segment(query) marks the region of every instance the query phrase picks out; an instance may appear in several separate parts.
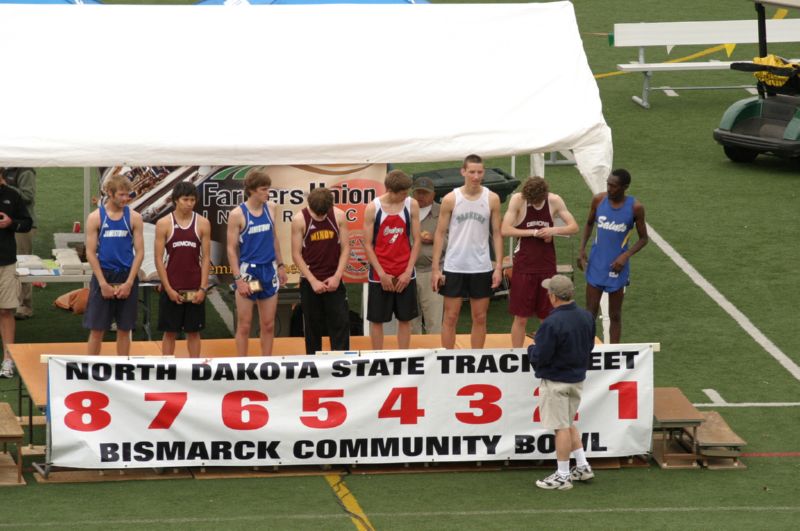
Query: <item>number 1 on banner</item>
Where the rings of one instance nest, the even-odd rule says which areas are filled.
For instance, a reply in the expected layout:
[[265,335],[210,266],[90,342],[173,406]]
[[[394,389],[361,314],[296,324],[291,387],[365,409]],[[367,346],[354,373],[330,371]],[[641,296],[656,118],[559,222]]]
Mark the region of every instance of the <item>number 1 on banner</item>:
[[150,429],[169,429],[182,410],[188,398],[188,392],[166,392],[162,393],[144,393],[145,401],[163,401],[164,403],[161,409],[148,427]]
[[418,407],[418,389],[415,387],[400,387],[392,389],[379,411],[378,418],[400,418],[400,424],[416,424],[419,417],[425,416],[425,410]]
[[638,418],[638,386],[636,381],[623,381],[609,386],[609,390],[618,392],[618,419],[630,419],[634,420]]

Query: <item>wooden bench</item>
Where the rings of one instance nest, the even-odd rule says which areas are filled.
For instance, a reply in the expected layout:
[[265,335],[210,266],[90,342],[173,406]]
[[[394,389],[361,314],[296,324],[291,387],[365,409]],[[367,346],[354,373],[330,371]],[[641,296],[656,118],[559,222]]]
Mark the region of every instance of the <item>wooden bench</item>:
[[746,467],[739,459],[742,449],[747,443],[733,431],[718,412],[714,411],[701,412],[704,418],[703,422],[696,431],[695,438],[695,443],[698,450],[700,459],[704,467],[711,469],[745,469]]
[[0,440],[3,444],[3,452],[8,458],[8,443],[15,443],[17,451],[16,466],[16,483],[9,482],[2,472],[4,467],[0,466],[0,484],[24,484],[22,477],[22,449],[24,433],[16,416],[12,409],[8,403],[0,403]]
[[[695,45],[750,44],[758,43],[757,21],[753,20],[730,20],[724,21],[637,23],[627,23],[615,24],[613,33],[610,39],[615,47],[635,47],[639,48],[638,61],[617,65],[618,70],[625,72],[641,72],[644,77],[642,96],[632,96],[635,102],[645,108],[650,108],[649,95],[651,90],[674,91],[680,89],[684,90],[738,88],[753,89],[754,85],[669,87],[651,87],[651,80],[654,72],[696,71],[703,70],[722,70],[729,69],[730,61],[670,62],[648,63],[645,59],[645,46],[666,46],[668,54],[675,45]],[[800,19],[767,20],[767,34],[770,43],[787,42],[800,42]]]
[[653,457],[662,469],[699,468],[698,461],[699,455],[695,442],[697,438],[697,430],[704,420],[703,415],[692,405],[679,388],[671,387],[667,388],[654,388]]

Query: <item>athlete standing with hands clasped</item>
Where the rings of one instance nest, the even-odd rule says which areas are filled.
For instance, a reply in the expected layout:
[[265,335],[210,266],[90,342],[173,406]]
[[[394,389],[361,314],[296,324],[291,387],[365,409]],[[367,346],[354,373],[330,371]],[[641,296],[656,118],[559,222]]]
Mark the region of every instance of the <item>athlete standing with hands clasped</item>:
[[[642,204],[633,197],[625,194],[631,182],[631,175],[626,169],[618,169],[611,172],[607,180],[607,192],[594,196],[590,207],[590,211],[581,239],[578,263],[580,269],[586,271],[586,306],[596,319],[603,291],[609,294],[610,339],[611,343],[619,343],[621,338],[622,320],[622,306],[626,287],[629,283],[630,266],[629,259],[646,245],[649,241],[645,219],[645,210]],[[597,229],[591,252],[587,261],[585,248],[596,223]],[[634,225],[638,234],[638,241],[629,248],[629,241]]]

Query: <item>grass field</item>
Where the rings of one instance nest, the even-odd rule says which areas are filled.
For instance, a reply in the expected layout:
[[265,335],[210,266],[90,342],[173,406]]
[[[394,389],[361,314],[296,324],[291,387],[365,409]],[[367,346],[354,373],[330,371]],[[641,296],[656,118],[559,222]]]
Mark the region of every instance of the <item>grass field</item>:
[[[800,365],[799,271],[800,163],[760,157],[753,165],[731,164],[710,135],[728,104],[747,96],[743,91],[684,91],[676,98],[653,92],[650,111],[638,107],[629,97],[641,92],[641,75],[617,75],[598,79],[606,119],[614,134],[615,166],[628,168],[634,177],[630,191],[645,205],[648,224],[749,320],[750,325],[794,363]],[[795,529],[800,515],[796,478],[800,473],[800,457],[746,457],[747,471],[662,471],[656,467],[598,472],[593,484],[564,493],[538,491],[532,482],[547,471],[478,472],[345,477],[346,484],[375,529],[524,529],[538,527],[574,528]],[[353,524],[321,477],[246,480],[126,482],[85,485],[39,485],[27,473],[28,487],[4,490],[2,527],[239,529],[353,529]],[[623,340],[662,343],[655,360],[655,385],[680,387],[693,403],[710,402],[703,389],[714,389],[729,403],[800,402],[800,383],[653,241],[632,260],[632,284],[625,299]],[[740,19],[754,19],[753,3],[742,0],[656,2],[652,0],[575,0],[575,7],[590,66],[596,75],[615,71],[615,64],[635,60],[637,50],[609,48],[606,37],[615,22]],[[755,406],[718,408],[732,428],[748,442],[747,453],[800,453],[800,407]],[[81,214],[81,169],[40,169],[37,205],[41,228],[35,250],[42,255],[49,250],[52,232],[66,231]],[[76,318],[48,308],[59,289],[52,286],[36,292],[36,319],[19,323],[18,342],[85,340]],[[582,225],[592,197],[574,167],[548,167],[546,177]],[[739,84],[747,82],[747,74],[726,72],[656,74],[656,84]],[[491,306],[490,332],[506,332],[511,324],[503,300]],[[676,47],[667,57],[666,50],[648,50],[648,61],[675,58],[702,51],[701,47]],[[0,399],[15,403],[18,379],[0,382]],[[497,72],[485,64],[485,77],[514,83],[514,72]],[[745,60],[755,55],[754,47],[737,46],[732,58]],[[220,321],[210,326],[215,337],[228,337]],[[488,165],[510,169],[509,158],[489,161]],[[775,48],[797,58],[797,45]],[[527,175],[527,163],[520,158],[516,175]],[[435,165],[403,165],[412,173]],[[707,58],[725,60],[723,51]]]

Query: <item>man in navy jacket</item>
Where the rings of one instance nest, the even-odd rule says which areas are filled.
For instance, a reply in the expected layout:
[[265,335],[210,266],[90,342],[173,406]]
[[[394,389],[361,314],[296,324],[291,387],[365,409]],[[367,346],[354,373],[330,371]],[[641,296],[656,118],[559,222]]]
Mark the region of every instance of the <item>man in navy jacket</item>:
[[[589,312],[577,306],[574,300],[574,285],[570,279],[562,275],[557,275],[542,282],[542,286],[548,291],[548,297],[554,309],[537,330],[534,344],[528,347],[528,356],[537,378],[541,379],[540,390],[540,409],[543,428],[555,430],[556,450],[558,469],[554,474],[536,482],[537,486],[544,489],[568,490],[572,488],[572,481],[586,481],[595,476],[586,459],[579,432],[572,423],[581,400],[582,389],[594,344],[595,332],[595,320]],[[570,452],[576,457],[576,467],[569,468]]]

